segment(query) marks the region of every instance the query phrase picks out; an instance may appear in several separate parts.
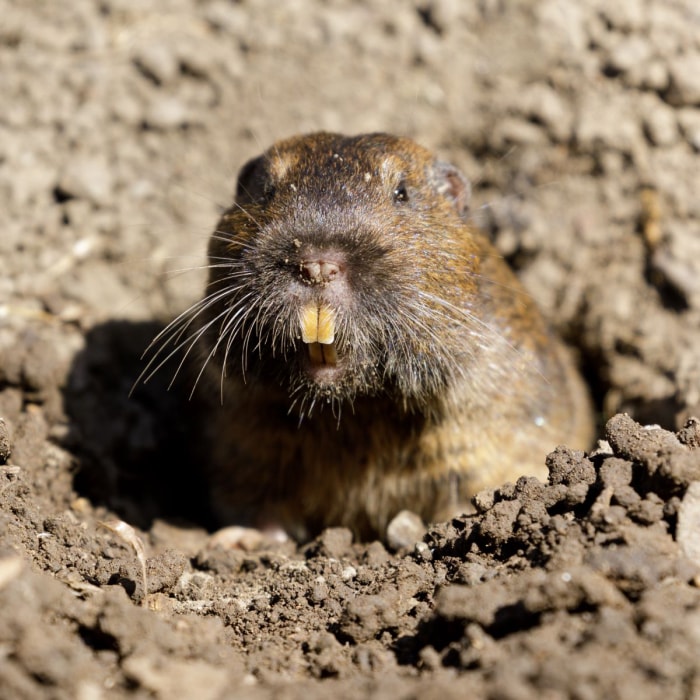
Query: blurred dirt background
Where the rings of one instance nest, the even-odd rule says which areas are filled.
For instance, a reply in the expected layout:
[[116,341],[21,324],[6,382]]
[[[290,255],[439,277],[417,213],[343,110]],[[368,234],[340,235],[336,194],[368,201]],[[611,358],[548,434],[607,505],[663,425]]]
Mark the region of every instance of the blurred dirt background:
[[[20,699],[353,697],[535,699],[700,698],[700,427],[700,335],[700,8],[695,0],[514,0],[387,0],[150,0],[0,0],[0,697]],[[395,553],[377,543],[353,543],[347,530],[330,530],[306,546],[247,553],[212,548],[197,456],[196,402],[187,402],[166,371],[127,396],[142,366],[139,357],[159,328],[202,294],[205,243],[221,209],[230,202],[237,168],[276,139],[316,128],[352,133],[380,130],[413,137],[463,168],[475,187],[474,218],[493,238],[562,335],[576,348],[599,410],[601,443],[591,456],[559,448],[548,458],[549,484],[526,478],[478,496],[476,515],[433,526],[425,540]],[[127,539],[99,524],[118,518],[137,528],[146,550],[146,589],[138,558]]]

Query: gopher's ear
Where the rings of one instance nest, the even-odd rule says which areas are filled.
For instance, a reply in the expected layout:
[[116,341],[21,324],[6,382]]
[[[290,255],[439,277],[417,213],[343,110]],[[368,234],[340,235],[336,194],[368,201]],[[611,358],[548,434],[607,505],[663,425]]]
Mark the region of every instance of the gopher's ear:
[[432,168],[432,176],[433,184],[438,193],[452,202],[455,209],[460,216],[464,216],[468,212],[471,196],[471,186],[468,180],[455,166],[443,161],[435,161]]
[[267,186],[268,177],[267,173],[266,160],[264,156],[260,156],[250,160],[240,169],[237,180],[236,191],[236,202],[239,204],[248,204],[259,201],[265,197]]

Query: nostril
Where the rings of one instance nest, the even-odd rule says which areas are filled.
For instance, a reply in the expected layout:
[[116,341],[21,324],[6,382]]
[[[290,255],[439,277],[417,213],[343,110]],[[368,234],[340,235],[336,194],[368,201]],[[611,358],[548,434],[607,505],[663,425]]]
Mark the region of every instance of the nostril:
[[300,270],[302,278],[306,281],[312,284],[323,284],[331,281],[340,273],[340,265],[335,262],[323,260],[308,260],[300,262]]
[[320,272],[321,278],[325,281],[329,281],[333,279],[339,272],[339,266],[337,263],[328,261],[320,261]]
[[317,261],[303,261],[300,265],[301,274],[304,279],[312,283],[317,283],[321,281],[321,263]]

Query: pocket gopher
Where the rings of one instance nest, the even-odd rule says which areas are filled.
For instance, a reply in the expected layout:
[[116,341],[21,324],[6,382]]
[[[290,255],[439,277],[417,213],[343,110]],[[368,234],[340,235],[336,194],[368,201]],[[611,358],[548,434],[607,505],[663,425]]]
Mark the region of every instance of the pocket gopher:
[[215,400],[206,419],[211,447],[210,481],[213,504],[223,523],[279,527],[302,541],[327,526],[348,526],[360,539],[384,534],[388,521],[402,509],[414,511],[426,521],[447,518],[466,508],[475,491],[526,475],[546,477],[545,455],[559,443],[585,448],[592,438],[592,414],[588,394],[565,347],[549,329],[535,305],[488,239],[469,223],[469,184],[460,171],[410,140],[386,134],[353,136],[318,133],[282,140],[240,170],[234,203],[222,216],[209,244],[209,278],[204,298],[170,326],[162,341],[197,350],[196,377]]

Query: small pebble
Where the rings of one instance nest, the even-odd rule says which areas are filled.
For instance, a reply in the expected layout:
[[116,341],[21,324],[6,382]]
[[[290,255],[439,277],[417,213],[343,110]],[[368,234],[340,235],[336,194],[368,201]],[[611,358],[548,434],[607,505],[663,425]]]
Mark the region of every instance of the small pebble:
[[682,500],[678,513],[678,520],[676,538],[685,556],[700,568],[700,482],[696,481],[690,484]]
[[398,513],[391,521],[387,527],[387,542],[390,548],[395,551],[413,546],[422,539],[426,531],[425,525],[419,516],[412,511],[404,510]]
[[700,52],[693,52],[679,56],[670,62],[670,86],[668,94],[668,101],[675,106],[691,106],[700,104]]
[[61,174],[57,185],[58,189],[64,196],[87,200],[97,205],[105,205],[111,200],[113,189],[113,179],[111,170],[106,160],[99,157],[79,157],[70,161]]

